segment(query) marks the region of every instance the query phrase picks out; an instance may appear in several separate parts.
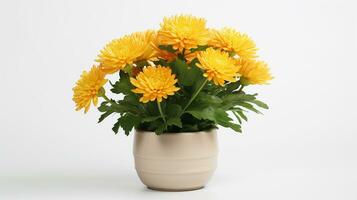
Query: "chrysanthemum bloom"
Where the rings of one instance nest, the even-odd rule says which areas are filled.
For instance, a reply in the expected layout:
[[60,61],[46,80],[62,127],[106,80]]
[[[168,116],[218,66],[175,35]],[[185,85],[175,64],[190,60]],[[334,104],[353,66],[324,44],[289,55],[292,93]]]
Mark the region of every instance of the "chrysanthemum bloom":
[[97,61],[101,63],[101,69],[106,73],[113,73],[123,69],[127,64],[131,64],[134,62],[142,60],[150,60],[155,58],[156,51],[154,49],[151,44],[156,38],[156,31],[146,31],[144,32],[137,32],[130,35],[127,35],[119,39],[115,39],[105,46],[105,48],[101,50],[100,54],[98,57]]
[[184,49],[189,49],[197,47],[199,45],[206,45],[209,39],[209,33],[206,27],[206,19],[194,17],[190,15],[178,15],[168,18],[164,18],[163,23],[161,23],[161,28],[158,32],[158,36],[157,38],[160,45],[172,45],[174,49],[181,51]]
[[206,51],[202,52],[198,55],[198,59],[200,63],[201,64],[197,64],[197,66],[204,70],[205,70],[204,75],[209,80],[213,80],[213,81],[216,85],[220,85],[223,86],[225,82],[225,81],[234,82],[236,81],[237,76],[239,76],[239,64],[237,67],[236,63],[236,59],[235,61],[232,57],[230,57],[228,53],[220,50],[216,50],[212,48],[208,48]]
[[155,49],[157,57],[168,61],[170,62],[175,60],[177,57],[178,56],[174,53],[169,52],[165,50],[160,49],[157,45],[158,44],[152,44],[154,49]]
[[170,95],[175,95],[173,94],[180,89],[174,85],[177,81],[174,74],[171,73],[171,69],[167,67],[163,67],[159,66],[155,67],[153,66],[149,66],[145,68],[144,67],[143,71],[138,74],[136,78],[130,78],[130,81],[136,88],[132,90],[135,93],[144,94],[140,99],[141,102],[146,103],[150,101],[154,101],[161,102],[163,98],[166,99]]
[[80,78],[77,82],[75,87],[73,89],[74,94],[73,95],[73,101],[75,102],[77,111],[83,108],[85,108],[85,113],[88,111],[91,103],[93,100],[93,104],[96,106],[98,102],[98,97],[97,95],[99,91],[107,81],[105,78],[105,73],[102,72],[99,67],[93,66],[89,72],[85,71],[82,74]]
[[187,61],[190,62],[194,59],[197,58],[197,57],[200,52],[201,51],[197,51],[193,52],[189,52],[185,53],[185,55],[184,56]]
[[241,80],[243,84],[266,84],[273,78],[270,73],[267,65],[265,62],[252,60],[240,59],[238,63],[241,66],[239,72],[241,75]]
[[211,38],[208,43],[211,46],[220,48],[230,52],[235,52],[240,58],[251,59],[252,59],[258,56],[256,56],[257,49],[255,44],[253,40],[249,38],[246,34],[243,34],[231,28],[224,28],[220,30],[210,30],[210,36]]

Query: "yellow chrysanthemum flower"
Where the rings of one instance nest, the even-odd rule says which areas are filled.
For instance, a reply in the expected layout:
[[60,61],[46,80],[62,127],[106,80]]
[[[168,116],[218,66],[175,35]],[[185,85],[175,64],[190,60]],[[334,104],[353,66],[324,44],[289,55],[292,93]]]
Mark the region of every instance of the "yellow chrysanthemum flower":
[[250,60],[244,59],[240,59],[237,64],[241,66],[239,72],[241,74],[241,78],[243,83],[252,84],[267,84],[270,79],[271,81],[273,77],[271,75],[269,71],[269,69],[266,63],[261,61]]
[[224,28],[220,30],[210,30],[210,36],[211,38],[209,42],[208,42],[210,46],[217,47],[223,49],[227,51],[234,52],[241,58],[250,59],[257,57],[256,55],[257,49],[253,40],[249,38],[246,34],[243,34],[231,28]]
[[140,99],[141,102],[146,103],[150,101],[156,101],[161,102],[163,98],[167,98],[168,95],[175,95],[173,94],[180,89],[174,85],[177,81],[174,74],[171,73],[171,69],[167,67],[163,67],[159,66],[155,67],[153,66],[148,66],[134,78],[130,78],[130,81],[136,88],[132,90],[135,93],[144,94]]
[[209,80],[213,80],[213,81],[216,85],[220,85],[223,86],[225,81],[234,82],[236,81],[237,76],[239,76],[239,66],[236,65],[236,60],[235,60],[231,57],[230,57],[228,53],[220,50],[216,50],[212,48],[208,48],[207,50],[198,54],[198,59],[200,63],[196,65],[205,71],[204,76]]
[[184,56],[187,61],[190,62],[194,59],[197,58],[197,57],[200,53],[200,51],[197,51],[193,52],[187,52],[186,54],[186,51]]
[[172,45],[174,49],[178,49],[180,52],[184,49],[189,49],[197,47],[199,45],[206,45],[209,39],[209,33],[206,27],[206,20],[202,18],[195,17],[190,15],[178,15],[168,18],[165,17],[162,24],[161,23],[161,28],[158,32],[158,36],[157,38],[160,45]]
[[157,57],[168,61],[170,62],[175,60],[177,57],[178,56],[174,53],[169,52],[165,50],[160,49],[158,46],[159,45],[153,44],[152,44],[156,52]]
[[73,95],[73,101],[75,102],[77,111],[83,108],[85,108],[85,113],[88,111],[91,103],[93,100],[93,104],[96,106],[98,102],[98,97],[97,95],[99,91],[107,81],[105,78],[105,73],[102,72],[99,67],[93,66],[89,72],[85,71],[82,74],[80,78],[77,82],[75,87],[73,89],[74,94]]
[[151,44],[155,40],[156,36],[156,31],[150,31],[138,32],[134,33],[130,35],[127,35],[119,39],[116,39],[107,44],[103,50],[102,49],[98,57],[97,61],[101,63],[101,69],[106,73],[113,73],[123,69],[127,64],[131,64],[134,62],[141,60],[149,60],[154,59],[156,52]]

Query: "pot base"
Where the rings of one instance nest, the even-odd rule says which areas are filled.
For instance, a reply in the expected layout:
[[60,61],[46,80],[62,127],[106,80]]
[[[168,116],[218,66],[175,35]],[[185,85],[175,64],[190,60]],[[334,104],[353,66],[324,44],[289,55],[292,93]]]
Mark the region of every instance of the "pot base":
[[204,186],[200,186],[200,187],[189,188],[179,189],[173,189],[163,188],[147,187],[148,189],[157,191],[172,192],[181,192],[190,191],[199,190],[204,188]]

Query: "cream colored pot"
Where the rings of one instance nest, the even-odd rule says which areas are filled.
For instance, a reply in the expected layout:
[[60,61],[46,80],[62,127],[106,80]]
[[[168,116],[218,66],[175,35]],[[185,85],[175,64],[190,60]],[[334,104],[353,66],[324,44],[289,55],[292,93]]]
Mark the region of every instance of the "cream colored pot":
[[205,132],[171,133],[157,135],[153,132],[136,131],[134,139],[134,147],[133,151],[135,160],[135,167],[138,175],[144,184],[151,189],[176,191],[200,189],[207,183],[215,170],[217,161],[217,157],[218,151],[216,129]]

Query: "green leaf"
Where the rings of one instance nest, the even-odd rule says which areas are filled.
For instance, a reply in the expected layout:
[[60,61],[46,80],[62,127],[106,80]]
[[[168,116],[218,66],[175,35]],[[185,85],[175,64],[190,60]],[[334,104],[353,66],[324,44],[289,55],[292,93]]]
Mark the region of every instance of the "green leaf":
[[162,119],[161,120],[161,116],[160,118],[153,121],[147,124],[146,129],[144,130],[148,130],[153,131],[163,124],[164,123]]
[[241,121],[239,114],[238,116],[237,112],[233,111],[232,112],[235,116],[239,123],[240,124],[242,124],[242,119]]
[[[193,86],[193,90],[192,94],[198,90],[199,90],[202,85],[207,80],[202,74],[202,78],[201,75],[199,78],[198,76]],[[209,81],[207,81],[204,88],[208,85]]]
[[116,134],[118,131],[119,125],[124,130],[126,135],[129,135],[130,131],[135,127],[136,127],[140,124],[141,120],[142,119],[138,116],[134,115],[130,113],[126,113],[126,114],[122,116],[119,118],[118,119],[113,128],[113,130]]
[[265,109],[269,109],[268,105],[261,101],[257,100],[253,100],[249,102],[253,103],[258,106]]
[[123,100],[119,100],[117,106],[118,107],[119,107],[126,112],[130,112],[134,114],[141,114],[145,111],[142,105],[139,101],[139,99],[137,95],[132,93],[127,95],[126,95]]
[[108,102],[106,101],[104,102],[100,103],[102,104],[97,108],[100,112],[105,112],[109,110],[110,106],[108,106]]
[[197,103],[206,105],[219,104],[223,103],[223,100],[217,96],[208,94],[206,93],[201,92],[196,98]]
[[239,85],[240,87],[240,82],[238,81],[234,82],[232,82],[226,85],[226,91],[229,93],[233,92],[234,90],[238,89]]
[[157,102],[153,102],[151,101],[143,105],[145,107],[146,115],[149,116],[158,116],[160,115],[157,104],[155,103]]
[[226,123],[232,121],[232,120],[224,110],[220,109],[215,109],[214,113],[214,117],[215,117],[217,123],[221,125]]
[[182,109],[182,107],[180,105],[176,104],[168,104],[166,109],[166,113],[168,117],[176,117],[181,113]]
[[130,103],[134,105],[136,105],[140,104],[139,99],[139,98],[136,94],[132,93],[125,95],[123,100]]
[[119,120],[113,125],[112,130],[113,130],[115,134],[117,134],[120,126],[120,121]]
[[248,121],[247,117],[244,115],[243,111],[236,111],[240,117],[246,121]]
[[99,124],[101,122],[115,111],[109,110],[111,111],[108,111],[102,114],[99,119],[98,122]]
[[237,132],[241,132],[241,126],[237,124],[232,123],[232,120],[225,111],[220,109],[216,109],[215,112],[215,117],[217,121],[218,124],[224,127],[227,127],[232,129]]
[[141,111],[137,106],[133,105],[129,102],[121,100],[115,107],[118,111],[120,113],[125,113],[140,114],[141,112]]
[[234,93],[236,94],[229,94],[223,97],[222,96],[223,101],[228,102],[234,102],[232,103],[237,102],[248,101],[255,100],[255,96],[257,95],[244,94],[240,94]]
[[180,118],[176,117],[174,118],[169,118],[167,121],[167,125],[170,126],[174,125],[175,126],[182,128],[182,123]]
[[215,123],[213,121],[207,120],[202,120],[196,125],[198,125],[198,129],[201,130],[207,130],[215,128],[217,128]]
[[122,93],[122,94],[126,95],[132,93],[133,86],[132,85],[130,82],[130,80],[129,75],[122,71],[120,71],[120,77],[119,81],[116,81],[115,84],[111,84],[113,88],[111,90],[113,93],[118,94]]
[[190,52],[203,51],[204,51],[210,46],[206,45],[202,45],[204,46],[200,45],[196,48],[192,48],[191,47]]
[[193,132],[200,131],[200,129],[199,129],[197,124],[183,124],[183,126],[181,130],[185,132]]
[[141,119],[141,121],[142,123],[147,122],[151,122],[156,120],[160,118],[162,116],[147,116],[149,117],[145,117]]
[[200,119],[205,119],[213,121],[215,121],[216,123],[215,112],[214,108],[210,107],[207,107],[203,109],[193,109],[193,108],[189,110],[185,111],[185,113],[189,113],[190,114],[196,118],[202,120]]
[[167,51],[171,53],[175,53],[176,51],[177,50],[173,49],[172,45],[159,45],[159,49]]
[[240,106],[241,106],[256,113],[261,114],[262,114],[260,111],[255,108],[254,107],[254,106],[248,103],[244,102],[240,102],[236,103]]
[[200,79],[203,78],[202,72],[198,67],[194,66],[190,66],[185,63],[186,62],[180,59],[175,59],[177,60],[171,63],[170,63],[173,71],[177,76],[179,83],[183,85],[184,86],[190,86],[194,85],[195,82]]
[[164,123],[161,124],[161,125],[156,128],[154,132],[158,135],[163,134],[161,133],[165,133],[164,132],[167,128],[166,124]]
[[257,95],[244,94],[242,93],[236,94],[238,93],[232,93],[234,94],[229,94],[222,97],[223,102],[220,107],[225,110],[229,110],[233,107],[237,105],[242,102],[255,100],[255,96]]
[[231,123],[231,121],[228,125],[228,127],[232,129],[237,132],[241,133],[242,131],[241,130],[241,126],[237,124]]

